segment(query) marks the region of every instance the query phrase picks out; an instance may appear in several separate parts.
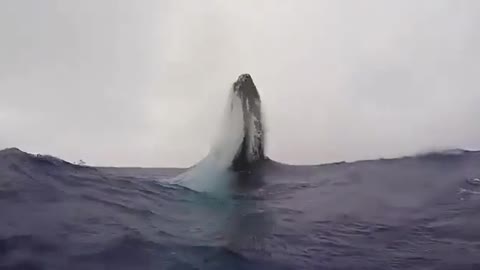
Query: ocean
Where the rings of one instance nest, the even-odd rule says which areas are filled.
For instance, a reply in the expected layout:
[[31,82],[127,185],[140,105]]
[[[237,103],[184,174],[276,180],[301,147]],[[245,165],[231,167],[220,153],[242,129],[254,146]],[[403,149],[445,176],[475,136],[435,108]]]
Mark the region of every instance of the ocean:
[[268,160],[254,177],[255,183],[221,195],[193,190],[168,181],[183,173],[185,169],[163,168],[115,168],[80,166],[50,156],[32,155],[16,149],[0,150],[0,269],[44,270],[57,269],[79,270],[114,269],[380,269],[480,269],[480,152],[455,150],[395,159],[387,159],[309,166],[292,166]]

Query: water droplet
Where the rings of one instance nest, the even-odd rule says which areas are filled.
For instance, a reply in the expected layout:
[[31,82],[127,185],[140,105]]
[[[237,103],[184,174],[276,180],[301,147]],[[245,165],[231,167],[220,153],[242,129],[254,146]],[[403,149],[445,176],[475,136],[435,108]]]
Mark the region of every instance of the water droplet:
[[467,179],[467,183],[471,184],[472,185],[480,185],[480,178],[469,178],[471,179]]

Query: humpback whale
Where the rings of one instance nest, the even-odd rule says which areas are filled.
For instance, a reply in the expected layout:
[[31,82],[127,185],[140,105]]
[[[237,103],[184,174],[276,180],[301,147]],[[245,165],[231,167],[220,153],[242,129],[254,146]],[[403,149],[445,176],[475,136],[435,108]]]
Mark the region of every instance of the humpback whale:
[[243,120],[243,138],[236,154],[232,161],[231,168],[236,171],[248,169],[253,164],[265,159],[264,148],[264,135],[261,110],[261,102],[259,94],[250,74],[244,74],[239,76],[238,80],[233,85],[233,91],[240,99],[242,104]]
[[231,87],[225,112],[223,116],[223,120],[219,128],[219,133],[210,150],[209,154],[203,159],[183,174],[174,179],[174,183],[182,185],[198,191],[214,191],[220,189],[225,191],[225,185],[230,187],[242,185],[253,182],[258,181],[255,179],[257,174],[253,174],[267,158],[264,153],[265,141],[264,127],[262,119],[261,102],[260,96],[250,74],[241,74]]

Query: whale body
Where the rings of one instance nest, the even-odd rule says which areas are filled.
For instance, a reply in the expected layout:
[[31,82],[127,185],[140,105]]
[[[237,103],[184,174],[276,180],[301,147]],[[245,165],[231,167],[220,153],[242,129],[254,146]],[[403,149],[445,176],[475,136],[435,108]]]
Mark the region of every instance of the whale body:
[[241,143],[238,148],[237,152],[231,163],[231,168],[236,171],[239,171],[247,169],[253,164],[265,159],[264,148],[264,135],[261,108],[261,101],[260,96],[254,83],[251,76],[248,74],[242,74],[233,85],[233,92],[241,101],[243,116],[243,138]]
[[198,191],[213,191],[220,190],[224,191],[228,187],[242,185],[248,182],[257,181],[254,173],[267,158],[264,153],[265,141],[264,127],[262,118],[261,101],[260,96],[250,74],[242,74],[238,78],[232,85],[230,90],[226,108],[223,116],[223,120],[219,126],[218,134],[207,156],[187,171],[174,179],[174,184],[179,184]]

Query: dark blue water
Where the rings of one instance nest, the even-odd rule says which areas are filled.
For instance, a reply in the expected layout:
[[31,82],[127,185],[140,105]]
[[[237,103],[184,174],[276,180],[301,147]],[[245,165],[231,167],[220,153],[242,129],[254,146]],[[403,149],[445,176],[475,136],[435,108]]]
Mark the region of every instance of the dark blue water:
[[464,152],[460,151],[391,160],[382,160],[314,166],[289,166],[269,161],[263,169],[262,183],[252,188],[238,190],[230,198],[217,198],[173,185],[164,184],[155,180],[167,179],[180,173],[180,169],[95,168],[78,166],[50,157],[30,155],[15,149],[0,151],[0,269],[292,269],[480,269],[480,179],[480,152]]

